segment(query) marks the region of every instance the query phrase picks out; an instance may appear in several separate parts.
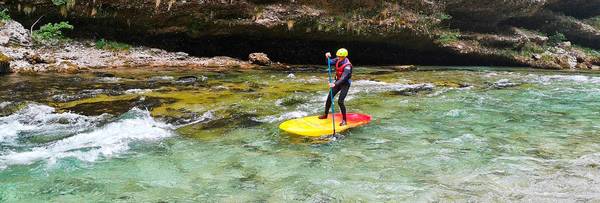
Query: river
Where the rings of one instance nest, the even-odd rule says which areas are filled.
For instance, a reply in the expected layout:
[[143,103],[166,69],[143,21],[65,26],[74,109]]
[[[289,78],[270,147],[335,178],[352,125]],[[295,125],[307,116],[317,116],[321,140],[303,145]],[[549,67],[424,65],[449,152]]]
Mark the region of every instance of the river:
[[286,72],[265,70],[218,72],[186,71],[118,71],[113,73],[70,75],[0,75],[0,202],[34,202],[41,201],[64,202],[126,202],[267,201],[271,202],[390,201],[424,202],[437,201],[600,201],[600,123],[600,74],[589,72],[566,72],[511,68],[475,67],[418,67],[418,71],[402,72],[376,67],[359,67],[355,70],[350,94],[346,102],[349,112],[368,113],[374,118],[371,124],[345,132],[337,138],[309,139],[280,132],[277,125],[288,119],[322,113],[327,92],[325,71],[304,70]]

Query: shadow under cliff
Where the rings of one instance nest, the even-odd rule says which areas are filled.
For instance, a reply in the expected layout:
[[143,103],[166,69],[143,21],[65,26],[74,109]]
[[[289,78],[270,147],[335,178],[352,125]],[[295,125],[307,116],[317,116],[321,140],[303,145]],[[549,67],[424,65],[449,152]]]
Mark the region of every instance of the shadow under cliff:
[[[159,48],[171,51],[181,51],[197,57],[228,56],[246,60],[250,53],[259,52],[266,53],[273,61],[291,64],[324,64],[323,54],[328,51],[333,53],[339,48],[343,47],[349,49],[352,62],[356,65],[430,65],[501,66],[527,66],[516,62],[512,58],[495,55],[461,54],[448,48],[440,47],[429,38],[408,33],[399,33],[393,36],[382,37],[353,35],[336,35],[331,33],[315,32],[311,33],[290,31],[285,28],[236,27],[226,28],[220,27],[207,33],[211,34],[194,35],[187,32],[171,32],[160,34],[150,33],[144,28],[104,19],[69,17],[65,18],[57,15],[46,15],[37,26],[50,22],[68,21],[75,26],[75,30],[64,33],[73,38],[88,39],[104,39],[120,41],[134,45],[140,45]],[[31,16],[17,14],[13,17],[29,28],[36,19]]]

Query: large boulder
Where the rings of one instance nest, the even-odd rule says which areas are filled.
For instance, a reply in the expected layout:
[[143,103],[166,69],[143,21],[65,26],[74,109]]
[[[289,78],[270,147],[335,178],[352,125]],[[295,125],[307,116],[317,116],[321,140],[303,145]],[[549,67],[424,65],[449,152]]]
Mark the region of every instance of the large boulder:
[[252,53],[249,55],[249,59],[250,63],[263,66],[267,66],[271,64],[272,63],[270,59],[268,58],[267,54],[263,53]]
[[10,44],[14,44],[18,45],[27,46],[31,45],[31,38],[28,30],[24,28],[21,24],[15,21],[11,20],[6,20],[8,21],[3,21],[3,25],[0,26],[0,44],[1,46],[5,46]]

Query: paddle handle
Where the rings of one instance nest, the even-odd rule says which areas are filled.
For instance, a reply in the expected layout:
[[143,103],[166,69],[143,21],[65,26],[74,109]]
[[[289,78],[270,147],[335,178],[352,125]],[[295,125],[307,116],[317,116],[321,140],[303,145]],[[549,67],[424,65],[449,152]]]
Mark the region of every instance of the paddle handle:
[[[328,88],[330,89],[329,96],[330,94],[331,103],[332,121],[333,134],[334,136],[336,132],[335,129],[335,109],[334,101],[333,88],[332,87]],[[328,85],[332,83],[332,74],[330,60],[331,59],[327,58],[328,72],[329,83]]]

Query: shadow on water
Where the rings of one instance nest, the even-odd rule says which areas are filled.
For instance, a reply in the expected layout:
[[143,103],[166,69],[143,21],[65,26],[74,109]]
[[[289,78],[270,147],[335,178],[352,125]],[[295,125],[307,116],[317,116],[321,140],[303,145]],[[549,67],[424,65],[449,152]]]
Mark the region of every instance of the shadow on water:
[[338,134],[319,137],[310,137],[293,134],[282,131],[281,131],[279,135],[279,139],[280,143],[285,144],[309,145],[324,145],[331,144],[334,142],[339,141],[345,139],[345,135],[337,133]]

